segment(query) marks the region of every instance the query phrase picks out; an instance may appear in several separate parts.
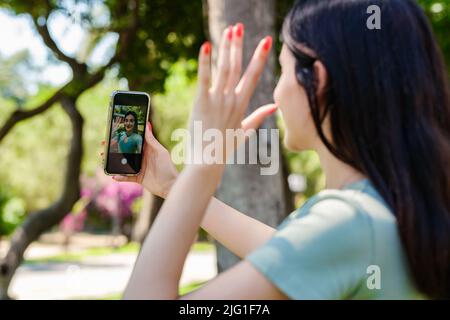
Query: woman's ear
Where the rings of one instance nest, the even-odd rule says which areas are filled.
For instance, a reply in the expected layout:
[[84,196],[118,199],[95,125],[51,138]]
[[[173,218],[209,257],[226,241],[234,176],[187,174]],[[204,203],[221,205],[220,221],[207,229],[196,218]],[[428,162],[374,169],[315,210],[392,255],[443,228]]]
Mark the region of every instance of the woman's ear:
[[326,69],[322,62],[318,60],[316,60],[313,65],[314,69],[314,73],[316,76],[316,85],[317,91],[316,93],[319,100],[323,100],[324,96],[325,98],[325,93],[327,89],[328,81],[328,74]]

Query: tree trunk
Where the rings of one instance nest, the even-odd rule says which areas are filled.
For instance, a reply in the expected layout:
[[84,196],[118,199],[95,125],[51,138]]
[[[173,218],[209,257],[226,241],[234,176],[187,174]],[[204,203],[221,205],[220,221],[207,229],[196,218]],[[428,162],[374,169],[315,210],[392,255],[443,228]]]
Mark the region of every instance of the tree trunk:
[[[164,201],[164,199],[154,195],[144,189],[143,194],[143,205],[141,210],[134,224],[132,234],[132,240],[138,242],[142,244],[152,225]],[[152,100],[151,101],[149,118],[151,123],[153,123],[154,111],[154,106]],[[153,134],[157,140],[158,138],[157,133],[153,130]],[[139,88],[136,84],[132,88]],[[144,89],[140,89],[141,91]]]
[[10,247],[6,255],[0,263],[0,299],[8,299],[8,289],[12,278],[16,270],[22,262],[24,253],[28,246],[39,237],[42,233],[58,223],[63,219],[66,214],[70,212],[75,202],[79,199],[80,191],[80,183],[79,179],[82,154],[82,134],[83,120],[81,115],[76,108],[76,98],[66,97],[61,98],[61,105],[71,120],[72,130],[72,136],[70,148],[67,160],[67,165],[63,189],[60,198],[47,208],[29,214],[25,221],[14,233],[12,237]]
[[[217,197],[238,210],[271,226],[277,226],[293,208],[293,204],[287,184],[286,173],[282,156],[280,151],[279,170],[275,175],[260,175],[260,165],[228,165],[217,193]],[[208,0],[210,33],[214,47],[218,48],[222,31],[228,26],[240,22],[245,23],[244,66],[248,64],[255,48],[261,39],[268,34],[275,38],[275,0],[269,0]],[[258,107],[273,101],[272,95],[275,85],[275,55],[273,50],[254,95],[250,103],[248,112],[254,111]],[[238,262],[239,258],[233,254],[220,244],[216,242],[218,267],[219,273]],[[276,128],[275,117],[270,117],[261,127],[271,129]],[[270,151],[270,141],[265,140]]]
[[149,191],[144,190],[143,195],[143,204],[142,208],[134,225],[133,230],[132,240],[138,242],[142,244],[150,229],[164,201],[162,198],[152,195]]

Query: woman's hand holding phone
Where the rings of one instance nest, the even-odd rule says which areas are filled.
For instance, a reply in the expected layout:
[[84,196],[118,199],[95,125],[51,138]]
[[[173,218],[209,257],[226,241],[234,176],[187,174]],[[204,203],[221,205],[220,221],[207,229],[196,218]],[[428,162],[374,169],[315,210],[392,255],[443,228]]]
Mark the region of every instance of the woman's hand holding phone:
[[120,182],[133,182],[141,184],[150,192],[155,195],[165,198],[167,195],[178,174],[178,173],[167,149],[159,143],[152,133],[152,127],[148,121],[145,137],[142,165],[140,173],[136,176],[113,176],[113,179]]

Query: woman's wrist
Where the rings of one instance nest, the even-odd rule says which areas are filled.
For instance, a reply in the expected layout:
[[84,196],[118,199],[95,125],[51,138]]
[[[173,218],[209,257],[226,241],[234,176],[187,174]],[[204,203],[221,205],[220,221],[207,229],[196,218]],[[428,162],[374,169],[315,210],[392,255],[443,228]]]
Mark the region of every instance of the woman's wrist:
[[205,164],[190,164],[186,166],[184,170],[189,172],[190,174],[202,176],[205,180],[209,180],[219,182],[223,174],[224,168],[225,170],[225,165],[223,164],[213,164],[209,165]]
[[176,180],[178,176],[178,175],[172,179],[167,181],[167,183],[163,186],[162,190],[161,195],[159,195],[161,198],[166,199],[168,194],[170,191]]
[[171,179],[167,179],[164,183],[160,183],[156,185],[155,184],[155,183],[151,181],[147,181],[144,179],[141,183],[141,184],[144,188],[145,189],[152,194],[161,198],[165,199],[170,191],[178,176],[178,174]]

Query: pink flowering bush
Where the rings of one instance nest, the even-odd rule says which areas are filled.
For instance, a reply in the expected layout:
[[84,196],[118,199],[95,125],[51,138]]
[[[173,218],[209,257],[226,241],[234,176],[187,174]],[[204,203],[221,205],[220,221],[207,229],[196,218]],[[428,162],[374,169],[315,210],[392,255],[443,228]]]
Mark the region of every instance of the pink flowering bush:
[[120,227],[120,231],[128,236],[130,232],[133,217],[137,212],[133,209],[136,201],[142,197],[142,186],[135,183],[120,183],[116,182],[99,170],[95,177],[82,177],[81,181],[82,187],[80,200],[75,205],[71,212],[63,220],[60,225],[60,229],[66,233],[80,232],[84,230],[93,231],[100,229],[111,229],[114,223]]

